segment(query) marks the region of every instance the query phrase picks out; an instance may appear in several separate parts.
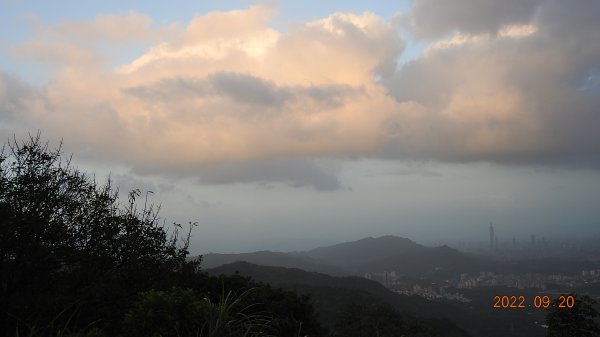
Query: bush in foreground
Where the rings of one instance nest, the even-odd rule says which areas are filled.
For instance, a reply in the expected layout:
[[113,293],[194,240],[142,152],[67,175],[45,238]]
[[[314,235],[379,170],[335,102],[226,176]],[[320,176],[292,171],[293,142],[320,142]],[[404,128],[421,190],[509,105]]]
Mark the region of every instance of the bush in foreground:
[[589,337],[600,336],[600,321],[599,323],[600,314],[594,306],[597,301],[588,296],[572,293],[568,295],[574,297],[574,304],[572,308],[564,307],[559,307],[560,300],[556,299],[550,304],[546,320],[548,327],[547,337]]
[[0,336],[118,336],[122,335],[203,336],[254,336],[268,332],[278,336],[287,336],[289,331],[317,336],[322,332],[308,301],[293,294],[255,284],[238,276],[214,278],[200,272],[199,260],[187,261],[189,237],[180,237],[177,224],[169,233],[154,206],[145,204],[143,208],[138,208],[139,191],[132,191],[126,203],[119,202],[118,194],[109,181],[102,185],[71,166],[59,149],[51,150],[37,135],[23,142],[10,141],[0,155]]

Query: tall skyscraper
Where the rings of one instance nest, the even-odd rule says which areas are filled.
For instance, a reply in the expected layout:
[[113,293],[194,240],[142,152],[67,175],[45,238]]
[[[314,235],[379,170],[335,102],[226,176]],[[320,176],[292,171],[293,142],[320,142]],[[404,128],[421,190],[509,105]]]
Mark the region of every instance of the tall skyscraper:
[[385,271],[384,274],[384,286],[387,288],[391,288],[391,276],[389,272]]

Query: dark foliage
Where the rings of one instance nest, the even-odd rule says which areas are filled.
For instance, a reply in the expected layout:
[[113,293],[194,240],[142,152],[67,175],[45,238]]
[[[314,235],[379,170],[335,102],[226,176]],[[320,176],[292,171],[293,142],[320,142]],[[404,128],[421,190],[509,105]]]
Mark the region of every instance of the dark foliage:
[[230,292],[222,295],[218,302],[213,302],[207,298],[202,298],[189,289],[173,288],[167,291],[151,291],[142,293],[139,300],[135,303],[125,316],[124,327],[128,336],[135,336],[144,337],[151,336],[174,337],[186,336],[205,337],[217,336],[221,337],[230,336],[266,336],[275,331],[271,326],[271,318],[260,312],[256,312],[257,303],[246,304],[246,298],[254,289],[249,289],[239,295]]
[[[337,277],[291,268],[261,266],[243,262],[239,262],[207,270],[208,274],[242,275],[250,277],[255,281],[262,282],[291,291],[295,293],[309,295],[313,306],[318,313],[320,323],[331,331],[336,332],[336,321],[339,321],[339,314],[351,305],[378,306],[391,306],[397,311],[405,322],[419,324],[434,328],[440,336],[455,337],[469,336],[469,334],[447,319],[434,319],[430,317],[446,317],[450,312],[467,317],[472,320],[474,316],[479,318],[484,316],[476,316],[448,303],[441,303],[434,301],[428,301],[422,298],[414,296],[404,296],[393,293],[386,289],[379,283],[359,277]],[[488,334],[480,335],[493,336]]]
[[[180,225],[174,224],[171,231],[158,216],[158,208],[145,202],[138,208],[140,192],[136,189],[129,194],[128,202],[122,204],[110,181],[102,186],[70,165],[70,160],[64,160],[60,150],[50,150],[37,135],[24,142],[11,141],[0,156],[0,336],[24,335],[37,336],[64,335],[69,331],[82,335],[173,335],[173,327],[185,327],[175,332],[177,336],[253,335],[246,330],[214,329],[214,317],[229,317],[224,322],[246,322],[236,328],[246,328],[248,323],[268,323],[271,334],[279,336],[291,336],[300,332],[318,336],[322,333],[313,310],[307,299],[291,293],[256,285],[239,276],[210,277],[200,271],[200,259],[187,261],[189,236],[179,236]],[[229,309],[231,315],[214,316],[224,307],[235,302]],[[198,334],[197,327],[212,327],[205,334]],[[255,317],[250,322],[239,317]]]
[[211,314],[215,311],[208,301],[203,301],[195,296],[194,292],[190,289],[174,288],[168,291],[159,291],[153,290],[140,294],[139,299],[135,302],[127,313],[124,320],[124,326],[125,330],[129,336],[149,336],[158,335],[162,336],[191,335],[195,335],[197,330],[201,330],[205,322]]
[[548,337],[591,337],[600,336],[600,323],[598,320],[600,313],[593,307],[597,302],[588,296],[582,296],[572,293],[571,294],[575,299],[573,308],[560,308],[558,299],[554,300],[549,308],[549,311],[546,317],[546,323],[548,326]]
[[277,332],[279,336],[326,336],[326,330],[321,327],[316,313],[308,296],[299,296],[295,292],[279,290],[274,289],[267,285],[258,288],[251,295],[249,299],[253,303],[265,303],[265,312],[273,318],[271,324],[273,328]]
[[[219,296],[203,294],[188,288],[173,288],[166,291],[151,291],[142,293],[125,316],[124,326],[126,335],[139,337],[157,335],[166,336],[324,336],[325,332],[319,325],[307,297],[297,297],[293,292],[285,292],[265,286],[255,286],[250,288],[242,287],[236,292],[222,290]],[[211,283],[216,281],[220,278],[212,278]],[[236,277],[226,279],[232,280]]]
[[225,254],[210,253],[202,256],[202,264],[204,269],[214,268],[239,261],[243,261],[264,266],[276,266],[288,268],[297,268],[305,271],[314,272],[335,276],[343,276],[347,274],[340,269],[320,262],[311,258],[290,253],[263,251],[249,253]]
[[483,258],[460,252],[447,246],[433,247],[427,247],[416,243],[408,239],[389,235],[376,238],[367,238],[352,242],[348,242],[326,247],[319,248],[298,254],[332,266],[339,267],[350,273],[362,273],[370,271],[378,271],[393,270],[402,275],[423,276],[444,278],[448,274],[459,272],[481,271],[483,267],[487,267],[490,261]]
[[11,141],[0,157],[0,303],[0,326],[9,331],[25,330],[29,327],[50,327],[63,324],[89,325],[95,323],[109,325],[122,315],[130,301],[139,291],[171,283],[188,272],[194,273],[198,267],[198,262],[186,262],[188,242],[179,240],[177,229],[169,235],[157,215],[157,208],[150,205],[138,210],[136,200],[140,191],[130,192],[128,203],[121,205],[110,183],[100,186],[93,180],[70,166],[70,160],[62,160],[60,149],[51,152],[38,135],[25,142]]
[[368,305],[362,304],[350,304],[340,314],[337,321],[334,336],[345,337],[376,336],[383,337],[408,336],[440,336],[435,330],[415,320],[407,320],[390,306],[383,304],[372,304]]

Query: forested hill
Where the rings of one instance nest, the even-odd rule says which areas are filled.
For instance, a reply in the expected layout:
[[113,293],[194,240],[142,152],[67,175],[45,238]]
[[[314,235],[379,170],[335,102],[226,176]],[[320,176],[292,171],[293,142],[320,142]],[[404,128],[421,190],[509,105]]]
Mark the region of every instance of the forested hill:
[[445,271],[460,272],[486,270],[492,264],[489,260],[460,252],[447,246],[427,247],[405,238],[389,235],[376,238],[369,237],[356,241],[343,243],[331,246],[322,247],[305,252],[295,253],[299,256],[309,257],[327,264],[339,267],[349,272],[356,273],[390,271],[395,271],[401,274],[412,275],[418,275],[430,273],[434,271]]
[[503,273],[525,273],[530,272],[546,274],[574,274],[582,270],[599,268],[598,262],[566,259],[539,259],[533,260],[499,261],[490,258],[462,252],[447,246],[428,247],[402,237],[388,235],[376,238],[370,237],[351,242],[347,242],[300,252],[282,252],[260,251],[250,253],[230,254],[217,254],[211,253],[203,255],[202,267],[208,269],[235,262],[243,261],[260,265],[293,268],[335,276],[354,275],[362,276],[367,272],[395,271],[399,276],[422,277],[439,280],[455,277],[461,273],[477,273],[483,271]]
[[251,278],[256,281],[265,283],[310,296],[322,323],[329,328],[340,310],[350,305],[358,303],[364,305],[375,303],[385,303],[408,316],[424,320],[428,326],[439,326],[448,334],[443,336],[464,336],[468,334],[460,329],[466,330],[471,336],[492,337],[503,337],[511,334],[515,330],[513,336],[527,337],[544,335],[544,330],[539,326],[534,324],[522,313],[494,310],[489,299],[494,297],[489,294],[482,294],[476,303],[465,303],[443,300],[430,301],[421,297],[400,295],[390,291],[377,282],[358,277],[334,277],[313,272],[307,272],[299,269],[261,266],[243,262],[239,262],[205,270],[211,275],[232,275],[237,274]]
[[403,314],[404,319],[435,328],[439,332],[439,336],[469,336],[469,334],[447,319],[442,318],[444,313],[456,310],[451,304],[442,302],[430,302],[416,296],[403,296],[391,292],[377,282],[354,276],[336,277],[313,272],[308,272],[298,269],[267,266],[261,266],[245,262],[237,262],[206,270],[211,275],[233,275],[237,274],[249,277],[255,281],[265,283],[288,290],[293,290],[301,294],[309,295],[323,325],[332,329],[336,317],[350,306],[355,305],[367,306],[372,305],[390,305]]
[[354,275],[362,275],[366,272],[396,271],[400,275],[418,276],[435,274],[453,274],[463,272],[472,272],[496,269],[497,263],[484,258],[460,252],[447,246],[433,247],[427,247],[416,243],[408,239],[395,236],[385,236],[377,238],[371,237],[352,242],[348,242],[301,252],[292,252],[288,253],[265,251],[235,254],[218,254],[210,253],[202,256],[202,268],[214,268],[225,264],[243,261],[259,265],[301,269],[306,271],[317,272],[333,276]]
[[302,256],[298,256],[286,253],[266,251],[258,251],[258,252],[235,254],[220,254],[210,253],[202,256],[202,267],[208,269],[235,262],[242,261],[265,266],[276,266],[290,268],[298,268],[307,271],[316,272],[336,276],[341,276],[347,274],[339,268],[324,264],[309,257]]

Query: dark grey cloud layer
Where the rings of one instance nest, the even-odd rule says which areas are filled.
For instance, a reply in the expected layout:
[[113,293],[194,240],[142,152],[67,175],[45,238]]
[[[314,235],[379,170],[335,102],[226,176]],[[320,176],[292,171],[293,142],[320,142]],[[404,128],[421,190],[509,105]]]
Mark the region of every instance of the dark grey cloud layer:
[[415,36],[425,38],[436,38],[458,31],[472,34],[489,33],[494,34],[505,25],[526,23],[532,18],[539,6],[547,0],[447,0],[443,1],[431,0],[414,0],[410,13],[399,18],[400,22],[411,29]]
[[279,158],[281,159],[260,160],[208,166],[196,171],[200,178],[201,182],[208,184],[253,183],[267,184],[273,182],[281,183],[289,185],[293,187],[311,187],[319,191],[331,191],[340,189],[342,186],[337,176],[339,168],[335,165],[312,159],[294,158]]
[[244,104],[267,107],[280,108],[287,103],[297,100],[307,99],[330,108],[342,104],[346,96],[360,93],[360,89],[345,85],[295,86],[278,86],[274,83],[252,75],[230,72],[218,72],[204,78],[181,77],[164,79],[150,85],[133,87],[125,89],[126,92],[146,100],[166,101],[188,99],[215,96],[222,96],[240,104]]
[[21,114],[25,108],[25,102],[33,98],[35,94],[35,90],[31,87],[16,77],[8,74],[0,70],[0,121],[5,122],[14,121],[16,115]]
[[[535,14],[521,20],[529,26],[515,28],[517,36],[476,35],[459,40],[455,45],[443,46],[426,51],[425,55],[403,66],[386,84],[390,93],[400,102],[416,102],[425,112],[416,131],[414,123],[406,124],[401,116],[389,120],[388,125],[395,133],[383,147],[383,152],[392,157],[405,156],[446,161],[490,161],[502,163],[545,163],[584,166],[596,166],[600,160],[600,99],[597,76],[600,65],[600,2],[588,1],[573,2],[548,1],[539,3]],[[483,18],[492,14],[505,21],[492,21],[486,29],[497,29],[498,25],[516,22],[519,17],[492,11],[488,13],[476,6],[473,13],[480,13]],[[477,6],[512,6],[516,14],[521,12],[520,6],[534,6],[526,1],[518,5],[513,2],[483,2]],[[434,20],[438,14],[434,12],[415,15],[426,15],[438,29],[450,33],[453,28],[463,28]],[[464,18],[465,31],[473,34],[483,32],[484,26],[479,24],[479,19],[469,20]],[[452,3],[466,8],[472,1],[449,1],[444,7]],[[415,3],[416,9],[430,4],[427,0]],[[521,36],[519,29],[535,30]]]

